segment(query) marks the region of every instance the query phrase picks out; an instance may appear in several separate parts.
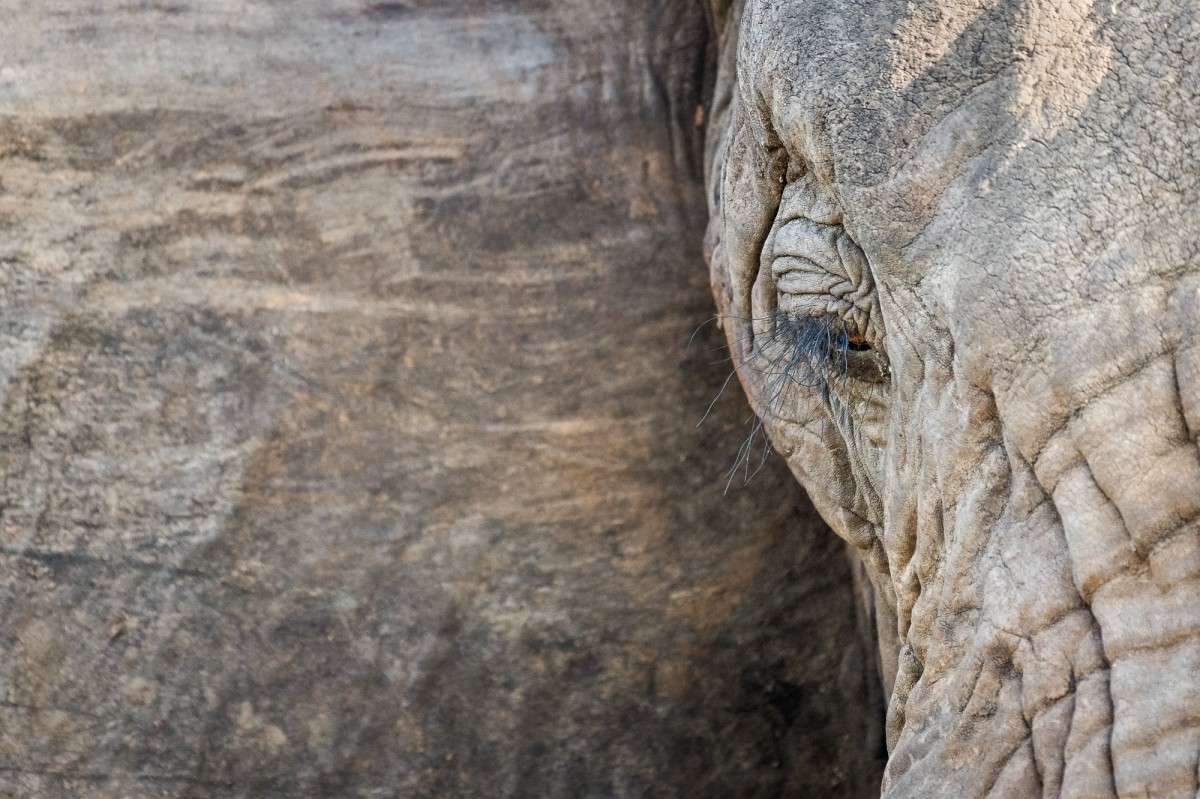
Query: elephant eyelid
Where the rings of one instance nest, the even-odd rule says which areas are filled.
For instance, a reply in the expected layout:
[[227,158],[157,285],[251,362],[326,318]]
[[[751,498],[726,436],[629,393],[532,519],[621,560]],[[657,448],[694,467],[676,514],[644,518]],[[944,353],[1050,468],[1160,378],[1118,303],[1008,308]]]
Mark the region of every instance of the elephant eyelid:
[[778,353],[766,368],[777,398],[791,386],[825,389],[834,378],[848,378],[871,383],[886,382],[890,375],[887,363],[860,333],[840,318],[830,314],[809,314],[797,316],[781,313],[775,317],[770,340],[778,346],[772,348]]
[[836,228],[840,229],[841,225],[841,217],[830,220],[814,219],[808,212],[793,212],[793,213],[785,215],[780,219],[780,224],[782,225],[797,221],[810,223],[817,226],[823,227]]
[[840,319],[828,314],[818,314],[795,316],[788,314],[779,314],[774,321],[770,338],[781,354],[773,359],[771,374],[780,385],[794,384],[817,389],[826,385],[830,377],[844,371],[837,368],[845,359],[839,356],[849,348],[850,338],[846,334]]

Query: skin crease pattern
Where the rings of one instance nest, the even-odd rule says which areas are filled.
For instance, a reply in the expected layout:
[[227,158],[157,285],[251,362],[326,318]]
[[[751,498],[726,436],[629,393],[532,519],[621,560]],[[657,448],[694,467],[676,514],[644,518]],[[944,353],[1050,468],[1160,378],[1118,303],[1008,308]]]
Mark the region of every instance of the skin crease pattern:
[[[706,154],[710,222],[707,243],[713,289],[742,384],[777,448],[829,524],[858,550],[874,587],[888,709],[885,797],[1195,797],[1200,746],[1200,464],[1200,374],[1197,146],[1200,142],[1200,17],[1195,4],[1173,0],[1127,3],[1033,0],[853,3],[834,0],[751,1],[728,8]],[[833,330],[842,347],[812,346],[813,329]]]

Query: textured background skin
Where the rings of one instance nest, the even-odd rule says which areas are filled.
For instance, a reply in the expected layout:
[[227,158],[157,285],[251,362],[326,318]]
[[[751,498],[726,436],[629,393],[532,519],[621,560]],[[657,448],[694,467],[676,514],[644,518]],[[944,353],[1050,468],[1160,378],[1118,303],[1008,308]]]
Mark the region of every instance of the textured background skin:
[[0,8],[0,387],[0,796],[25,797],[709,797],[866,796],[877,790],[879,735],[871,706],[875,669],[858,632],[847,559],[779,463],[769,463],[749,489],[722,494],[748,411],[728,395],[701,429],[694,426],[725,376],[711,327],[687,353],[687,336],[712,313],[699,248],[704,216],[694,112],[703,76],[704,15],[688,4],[543,0],[508,3],[196,1],[118,3],[45,0]]
[[[871,282],[836,274],[838,290],[778,300],[824,308],[868,283],[892,377],[883,388],[837,383],[829,392],[795,391],[778,404],[754,367],[743,372],[755,405],[767,415],[778,447],[827,519],[864,554],[886,612],[895,611],[895,686],[888,713],[889,763],[883,786],[886,797],[1195,797],[1200,789],[1200,389],[1200,5],[1188,0],[902,0],[856,4],[838,0],[748,0],[736,73],[727,46],[723,86],[737,88],[736,111],[712,116],[713,277],[731,337],[743,345],[768,341],[765,309],[785,291],[772,283],[771,242],[819,221],[854,241],[826,261],[862,252]],[[797,198],[809,191],[838,212],[796,216]]]

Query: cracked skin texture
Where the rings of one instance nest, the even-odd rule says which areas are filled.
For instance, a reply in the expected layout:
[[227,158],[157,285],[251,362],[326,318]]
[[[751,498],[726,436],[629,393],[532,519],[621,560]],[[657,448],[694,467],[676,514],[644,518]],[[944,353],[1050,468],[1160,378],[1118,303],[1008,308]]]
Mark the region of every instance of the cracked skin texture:
[[[1198,148],[1200,141],[1200,11],[1194,2],[1035,0],[852,3],[833,0],[751,1],[730,9],[709,144],[710,260],[715,293],[740,359],[741,380],[775,443],[830,524],[859,550],[875,584],[890,701],[884,797],[1195,797],[1200,753],[1200,316]],[[762,346],[773,308],[821,306],[821,300],[770,284],[781,197],[798,180],[813,180],[869,263],[881,331],[872,344],[891,364],[881,417],[864,424],[867,391],[834,377],[828,389],[771,392],[778,361]]]

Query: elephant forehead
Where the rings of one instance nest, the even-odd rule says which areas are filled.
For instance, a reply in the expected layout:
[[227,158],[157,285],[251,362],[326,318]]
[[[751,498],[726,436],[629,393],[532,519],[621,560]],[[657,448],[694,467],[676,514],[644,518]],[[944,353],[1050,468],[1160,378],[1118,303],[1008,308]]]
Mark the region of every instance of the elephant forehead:
[[859,3],[806,0],[802,2],[760,2],[748,16],[742,47],[742,81],[766,108],[781,139],[837,188],[868,246],[875,227],[880,241],[906,246],[927,228],[952,190],[974,189],[987,180],[987,169],[1003,164],[1025,147],[1052,138],[1082,115],[1110,68],[1114,48],[1103,18],[1090,0],[982,0]]
[[890,178],[907,154],[939,119],[958,107],[979,86],[992,80],[1019,56],[1014,51],[1013,21],[1018,3],[1002,5],[981,0],[957,3],[914,2],[847,3],[824,0],[774,3],[763,0],[748,14],[741,46],[741,79],[769,109],[779,133],[808,156],[837,158],[838,180],[853,184],[874,184]]

